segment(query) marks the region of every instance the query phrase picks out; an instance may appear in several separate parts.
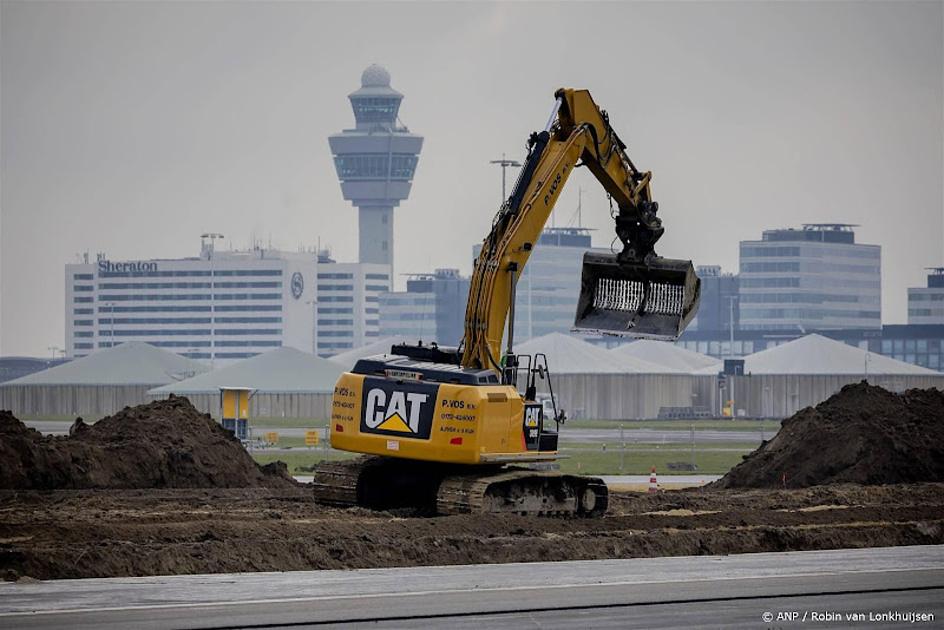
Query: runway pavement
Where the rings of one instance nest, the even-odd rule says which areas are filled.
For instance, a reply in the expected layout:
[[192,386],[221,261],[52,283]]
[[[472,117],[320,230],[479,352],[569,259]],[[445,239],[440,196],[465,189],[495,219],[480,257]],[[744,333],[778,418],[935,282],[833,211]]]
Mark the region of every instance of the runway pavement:
[[[666,558],[339,571],[325,571],[74,580],[0,585],[0,627],[33,628],[142,628],[321,627],[325,624],[367,624],[383,628],[447,627],[454,628],[517,627],[525,625],[552,628],[594,627],[647,628],[688,627],[794,628],[809,627],[939,627],[944,615],[944,546],[908,547]],[[914,623],[869,622],[867,615],[926,615]],[[816,621],[813,614],[839,614],[831,623]],[[849,620],[848,613],[865,615],[865,621]]]

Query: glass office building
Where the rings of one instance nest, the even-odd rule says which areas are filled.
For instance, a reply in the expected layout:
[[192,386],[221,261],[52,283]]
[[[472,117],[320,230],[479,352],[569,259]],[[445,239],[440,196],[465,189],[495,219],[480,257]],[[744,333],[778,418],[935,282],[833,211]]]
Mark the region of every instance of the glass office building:
[[908,288],[908,324],[944,324],[944,267],[929,268],[926,287]]
[[732,327],[737,330],[739,323],[740,308],[738,296],[739,279],[737,275],[722,272],[721,267],[716,265],[704,265],[696,267],[696,273],[701,281],[700,303],[696,315],[688,326],[688,330],[700,330],[729,331]]
[[470,282],[469,278],[460,276],[458,269],[438,269],[430,274],[415,274],[407,280],[406,291],[380,294],[380,324],[381,336],[400,336],[416,340],[435,341],[442,345],[456,346],[464,335],[464,320]]
[[741,330],[774,330],[797,329],[804,331],[845,329],[881,328],[881,246],[856,243],[852,224],[806,224],[800,229],[765,230],[761,241],[744,241],[740,242],[739,295],[739,322]]

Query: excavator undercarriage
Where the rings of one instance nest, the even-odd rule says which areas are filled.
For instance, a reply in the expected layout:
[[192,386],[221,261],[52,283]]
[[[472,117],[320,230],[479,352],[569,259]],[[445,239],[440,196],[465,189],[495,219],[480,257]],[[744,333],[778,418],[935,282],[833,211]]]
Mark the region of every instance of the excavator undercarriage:
[[467,466],[414,461],[388,457],[362,456],[349,461],[324,463],[315,470],[313,485],[315,498],[318,502],[339,507],[361,507],[378,510],[407,509],[423,515],[445,515],[479,513],[506,513],[537,516],[598,517],[605,513],[608,503],[608,491],[604,482],[598,478],[508,466]]

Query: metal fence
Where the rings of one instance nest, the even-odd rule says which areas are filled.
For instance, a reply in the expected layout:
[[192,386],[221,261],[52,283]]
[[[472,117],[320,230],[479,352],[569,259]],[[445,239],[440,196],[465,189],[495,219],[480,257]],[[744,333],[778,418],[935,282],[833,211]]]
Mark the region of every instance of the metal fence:
[[[249,416],[257,418],[301,418],[324,419],[330,416],[332,393],[275,393],[257,392],[249,399]],[[198,411],[211,414],[214,418],[219,416],[219,393],[184,394]],[[154,396],[150,394],[146,400],[153,400],[157,398],[166,398],[168,395]]]
[[147,400],[147,391],[161,384],[150,385],[0,385],[0,409],[10,410],[17,416],[61,416],[95,418],[116,413],[125,407],[137,405]]

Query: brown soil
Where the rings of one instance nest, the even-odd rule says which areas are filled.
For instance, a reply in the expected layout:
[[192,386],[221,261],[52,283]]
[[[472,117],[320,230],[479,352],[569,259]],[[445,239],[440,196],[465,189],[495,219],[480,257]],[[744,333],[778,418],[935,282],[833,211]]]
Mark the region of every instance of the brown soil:
[[936,389],[911,389],[900,395],[863,382],[843,387],[841,391],[815,407],[806,408],[784,421],[776,436],[748,456],[713,486],[727,488],[796,488],[835,483],[879,484],[944,481],[944,392]]
[[296,484],[287,474],[283,464],[260,468],[236,439],[206,414],[199,413],[186,398],[172,398],[125,409],[92,425],[77,419],[67,436],[45,436],[25,426],[8,411],[0,411],[0,488],[20,489],[259,487],[291,487]]
[[515,516],[463,516],[412,518],[357,509],[341,510],[316,505],[306,488],[269,489],[99,490],[36,492],[0,491],[0,574],[12,579],[25,575],[41,579],[250,571],[268,571],[641,557],[944,543],[944,483],[889,486],[832,485],[798,490],[685,490],[654,494],[614,494],[607,518],[574,520]]
[[913,390],[900,396],[865,385],[855,385],[786,421],[778,435],[725,477],[719,485],[782,486],[785,472],[790,486],[815,486],[801,489],[692,489],[654,494],[612,493],[609,513],[603,519],[559,519],[501,515],[470,515],[430,518],[357,509],[333,509],[313,503],[311,490],[284,477],[284,468],[269,471],[259,468],[231,435],[180,397],[127,409],[92,426],[77,420],[69,437],[42,437],[5,412],[0,413],[0,486],[0,500],[0,575],[8,578],[60,578],[345,568],[664,556],[944,543],[944,483],[872,485],[887,480],[943,479],[944,393]]

